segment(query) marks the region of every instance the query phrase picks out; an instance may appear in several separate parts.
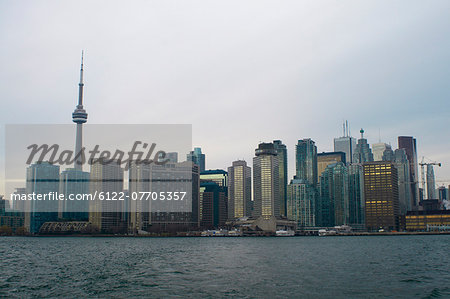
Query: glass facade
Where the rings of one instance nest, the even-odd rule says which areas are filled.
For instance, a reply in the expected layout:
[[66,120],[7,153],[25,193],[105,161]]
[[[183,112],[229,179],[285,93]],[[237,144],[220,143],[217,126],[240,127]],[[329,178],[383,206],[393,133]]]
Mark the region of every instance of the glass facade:
[[273,143],[275,148],[277,152],[279,171],[279,179],[280,205],[279,203],[280,209],[280,215],[286,217],[287,215],[286,209],[287,197],[286,191],[287,185],[288,174],[287,149],[285,145],[279,140],[274,140]]
[[315,216],[316,189],[312,185],[305,181],[293,178],[287,188],[287,216],[289,220],[294,220],[297,224],[297,229],[301,229],[303,227],[312,227],[316,225]]
[[229,180],[229,184],[228,215],[228,219],[232,220],[246,216],[251,216],[251,169],[245,161],[234,161],[231,167],[228,168]]

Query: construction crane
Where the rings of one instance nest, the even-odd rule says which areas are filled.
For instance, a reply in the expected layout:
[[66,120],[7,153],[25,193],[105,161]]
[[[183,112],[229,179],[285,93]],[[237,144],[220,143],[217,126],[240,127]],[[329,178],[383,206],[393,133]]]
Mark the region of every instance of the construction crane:
[[[425,162],[425,158],[423,155],[422,160],[419,164],[421,167],[421,183],[423,192],[425,193],[426,188],[425,187],[425,173],[424,166],[428,166],[429,165],[433,166],[436,165],[440,167],[441,167],[442,164],[438,162],[433,161]],[[427,178],[427,182],[428,184],[428,180]],[[428,195],[427,193],[427,197],[428,199]]]

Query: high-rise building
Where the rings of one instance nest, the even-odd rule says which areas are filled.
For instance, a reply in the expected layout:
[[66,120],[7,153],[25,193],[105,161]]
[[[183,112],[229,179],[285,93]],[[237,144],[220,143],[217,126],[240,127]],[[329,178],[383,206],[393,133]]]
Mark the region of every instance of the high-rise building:
[[363,164],[364,170],[364,185],[365,207],[366,228],[370,231],[377,231],[381,229],[388,230],[399,230],[399,206],[398,183],[398,178],[397,169],[393,163],[386,161],[384,162],[370,162]]
[[357,230],[365,230],[365,208],[364,187],[364,183],[363,166],[359,164],[351,164],[347,166],[348,170],[348,194],[349,198],[348,200],[349,214],[349,218],[348,225]]
[[[147,231],[151,224],[151,201],[131,200],[129,203],[130,207],[129,208],[128,229],[133,235],[141,230]],[[136,161],[131,161],[129,167],[129,181],[128,188],[129,194],[144,194],[141,192],[151,192],[151,171],[150,164],[146,163],[136,163]]]
[[411,193],[413,204],[413,208],[417,208],[419,204],[419,196],[418,173],[418,165],[417,154],[416,139],[412,137],[408,136],[398,136],[398,149],[404,149],[406,153],[410,168],[410,180]]
[[394,161],[395,159],[395,155],[393,150],[391,149],[393,148],[386,148],[383,153],[381,161]]
[[225,170],[217,169],[215,170],[206,170],[201,172],[200,175],[200,180],[203,181],[212,181],[216,183],[220,186],[227,188],[228,186],[228,174]]
[[206,171],[205,170],[205,154],[203,154],[201,148],[197,147],[187,155],[187,161],[191,161],[200,167],[199,168],[200,172]]
[[353,163],[361,163],[370,162],[374,161],[372,152],[367,141],[368,140],[364,138],[364,130],[362,129],[360,130],[361,136],[361,137],[358,141],[353,157]]
[[74,168],[77,170],[82,171],[83,160],[82,151],[82,125],[87,122],[88,115],[83,107],[83,89],[84,85],[83,78],[83,51],[82,53],[81,65],[80,74],[79,91],[78,104],[76,108],[72,114],[72,118],[73,122],[77,124],[76,127],[76,142],[75,151]]
[[260,217],[267,219],[280,216],[280,204],[279,181],[279,170],[277,152],[273,143],[261,143],[255,151],[255,156],[253,159],[253,167],[254,207],[253,213],[256,218]]
[[[116,160],[112,161],[97,160],[91,162],[90,183],[89,189],[91,194],[102,194],[107,197],[112,197],[114,193],[118,195],[125,190],[123,190],[123,185],[124,171],[120,164],[120,162]],[[123,218],[123,211],[122,202],[117,200],[98,200],[99,198],[96,200],[90,201],[89,210],[89,222],[102,232],[124,232],[126,229],[126,224]]]
[[[75,168],[69,168],[61,172],[60,179],[59,192],[64,195],[65,198],[69,198],[70,195],[75,196],[89,193],[89,173]],[[59,218],[66,220],[79,221],[88,221],[89,217],[89,201],[85,200],[68,200],[60,202]]]
[[205,181],[201,180],[200,185],[200,191],[201,213],[200,225],[202,228],[209,229],[220,228],[224,226],[227,219],[227,196],[226,187],[220,185],[213,181],[207,180]]
[[[60,167],[46,162],[39,162],[29,166],[27,169],[26,194],[39,194],[44,195],[58,192],[59,188],[60,172]],[[50,200],[33,200],[33,201],[26,201],[25,226],[28,231],[33,234],[38,233],[40,228],[45,222],[52,221],[56,221],[58,217],[58,201]]]
[[328,165],[333,164],[339,162],[346,164],[346,154],[343,152],[325,152],[317,154],[317,163],[318,177],[318,181],[319,183],[319,178]]
[[349,207],[348,184],[348,174],[347,167],[341,162],[328,165],[320,177],[320,197],[318,201],[317,210],[318,226],[322,226],[327,227],[339,225],[347,225],[349,221]]
[[287,203],[287,194],[286,192],[288,176],[287,148],[282,142],[281,140],[274,140],[273,142],[275,149],[277,153],[279,169],[279,177],[280,183],[279,181],[280,203],[280,215],[286,217],[287,215],[286,205]]
[[251,216],[251,169],[245,161],[238,160],[233,162],[231,167],[228,168],[229,181],[228,206],[228,219],[232,220],[235,219],[247,216]]
[[413,206],[413,200],[411,192],[410,177],[410,167],[408,159],[406,153],[404,149],[396,149],[395,152],[395,157],[394,162],[397,169],[398,175],[399,197],[399,211],[401,215],[406,215],[407,211],[411,211]]
[[391,145],[384,143],[383,143],[379,142],[381,143],[376,143],[372,145],[373,159],[375,161],[383,161],[383,155],[385,151],[386,150],[391,149],[392,151]]
[[426,183],[427,199],[437,199],[436,195],[435,182],[435,178],[433,165],[427,165],[426,174]]
[[287,188],[287,215],[288,219],[296,222],[298,230],[304,227],[312,227],[316,225],[315,216],[316,211],[315,205],[317,193],[315,187],[304,180],[300,180],[295,178],[291,181]]
[[306,180],[310,185],[316,186],[318,180],[317,157],[317,148],[314,141],[310,139],[304,139],[302,140],[298,140],[296,147],[296,175],[297,179]]
[[344,152],[346,157],[346,162],[348,163],[352,163],[353,161],[353,156],[356,146],[356,142],[355,138],[351,137],[349,133],[348,121],[343,124],[343,135],[342,137],[334,138],[334,152]]

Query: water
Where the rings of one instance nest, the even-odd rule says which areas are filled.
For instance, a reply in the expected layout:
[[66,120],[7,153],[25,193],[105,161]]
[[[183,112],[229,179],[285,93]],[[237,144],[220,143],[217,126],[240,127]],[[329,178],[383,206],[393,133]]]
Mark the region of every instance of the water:
[[104,297],[124,298],[133,297],[208,297],[281,298],[318,297],[359,298],[363,297],[450,298],[450,235],[438,236],[324,237],[264,238],[92,238],[62,237],[40,238],[0,237],[0,297],[59,297],[63,298]]

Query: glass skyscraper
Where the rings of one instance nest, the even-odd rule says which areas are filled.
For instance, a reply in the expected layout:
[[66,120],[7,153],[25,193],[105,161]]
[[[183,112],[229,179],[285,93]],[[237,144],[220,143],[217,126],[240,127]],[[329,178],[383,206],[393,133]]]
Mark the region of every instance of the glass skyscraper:
[[355,151],[353,155],[353,163],[361,163],[370,162],[374,161],[373,155],[368,143],[367,144],[367,139],[364,138],[364,130],[362,129],[360,130],[361,136],[361,137],[358,141]]
[[315,215],[316,191],[313,185],[310,184],[306,181],[294,178],[290,183],[287,188],[287,216],[289,220],[294,220],[297,224],[297,229],[301,229],[303,227],[312,227],[316,225]]
[[197,147],[187,155],[187,161],[191,161],[200,167],[199,168],[200,172],[206,171],[205,170],[205,154],[203,154],[201,148]]
[[404,149],[406,153],[409,162],[410,170],[409,174],[411,175],[409,180],[411,189],[411,193],[413,204],[413,209],[419,205],[419,196],[418,173],[418,165],[417,154],[416,139],[410,136],[398,136],[398,149]]
[[298,140],[296,147],[296,175],[297,179],[303,180],[314,186],[316,186],[318,180],[317,159],[317,148],[314,141],[310,139],[304,139],[302,140]]

